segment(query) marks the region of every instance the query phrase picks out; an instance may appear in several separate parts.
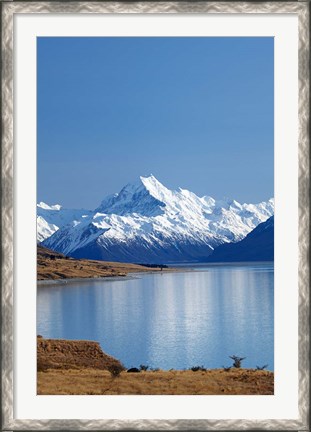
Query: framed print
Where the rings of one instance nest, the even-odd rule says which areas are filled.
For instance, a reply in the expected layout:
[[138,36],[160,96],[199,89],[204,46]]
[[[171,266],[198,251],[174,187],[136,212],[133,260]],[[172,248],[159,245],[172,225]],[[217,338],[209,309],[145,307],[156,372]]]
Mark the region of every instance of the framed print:
[[309,133],[309,2],[26,2],[2,1],[2,15],[2,355],[2,430],[309,430]]

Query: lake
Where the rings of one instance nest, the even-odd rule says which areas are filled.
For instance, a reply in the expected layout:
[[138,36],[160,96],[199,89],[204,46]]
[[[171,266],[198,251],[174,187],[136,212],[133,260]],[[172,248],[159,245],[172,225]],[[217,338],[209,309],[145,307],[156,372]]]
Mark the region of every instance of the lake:
[[246,357],[241,366],[253,368],[267,364],[269,370],[274,370],[274,263],[252,263],[250,264],[218,265],[204,265],[178,272],[138,274],[119,280],[101,280],[87,281],[38,287],[37,308],[37,333],[47,338],[82,339],[98,341],[104,351],[118,359],[127,367],[138,367],[142,364],[155,368],[168,369],[182,369],[200,365],[210,368],[218,368],[232,365],[231,355]]

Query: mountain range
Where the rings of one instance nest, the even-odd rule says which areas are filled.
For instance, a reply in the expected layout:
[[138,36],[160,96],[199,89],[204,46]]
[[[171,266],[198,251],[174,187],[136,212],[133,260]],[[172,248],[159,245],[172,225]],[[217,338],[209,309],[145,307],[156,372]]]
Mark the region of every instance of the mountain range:
[[50,206],[42,202],[37,205],[37,239],[43,246],[76,258],[82,258],[124,262],[145,263],[161,263],[195,261],[204,261],[219,246],[225,243],[237,242],[243,239],[255,228],[274,214],[274,199],[256,204],[243,204],[231,199],[216,200],[209,196],[200,197],[185,189],[169,190],[153,176],[145,177],[140,177],[136,182],[127,184],[120,192],[106,197],[95,210],[77,210],[65,209],[58,205]]

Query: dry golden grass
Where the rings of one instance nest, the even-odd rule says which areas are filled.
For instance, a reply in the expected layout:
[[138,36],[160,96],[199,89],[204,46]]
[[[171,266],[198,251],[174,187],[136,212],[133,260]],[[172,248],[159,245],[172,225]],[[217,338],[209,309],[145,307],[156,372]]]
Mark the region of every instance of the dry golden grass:
[[241,369],[233,369],[228,372],[221,370],[209,370],[205,372],[179,371],[166,371],[131,373],[124,371],[117,377],[112,377],[109,371],[92,369],[70,370],[63,370],[51,369],[44,372],[38,372],[38,382],[37,393],[41,395],[271,395],[274,391],[274,376],[272,372]]
[[[37,280],[48,280],[76,278],[94,278],[103,277],[126,276],[127,273],[140,272],[161,271],[160,268],[152,268],[134,264],[102,261],[69,258],[62,254],[50,250],[41,246],[37,246]],[[164,267],[163,271],[168,271]]]
[[[98,342],[54,339],[45,339],[38,335],[37,342],[37,393],[41,395],[59,395],[63,394],[72,395],[203,395],[252,395],[268,395],[274,393],[274,373],[266,371],[233,368],[228,371],[221,369],[202,371],[180,371],[176,370],[168,371],[142,371],[138,373],[127,373],[119,361],[103,352]],[[113,376],[113,372],[118,376]]]

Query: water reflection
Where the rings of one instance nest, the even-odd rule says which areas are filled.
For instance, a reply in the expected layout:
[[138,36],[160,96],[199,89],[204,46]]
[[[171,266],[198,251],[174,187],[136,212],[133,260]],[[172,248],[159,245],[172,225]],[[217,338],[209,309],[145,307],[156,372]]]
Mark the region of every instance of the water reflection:
[[234,354],[248,357],[243,364],[246,368],[269,363],[269,369],[273,369],[273,314],[274,310],[273,293],[273,267],[270,263],[250,266],[214,266],[188,272],[140,275],[132,280],[83,282],[74,286],[42,287],[38,289],[37,317],[38,323],[38,333],[45,337],[98,340],[105,351],[121,360],[128,367],[144,364],[165,369],[175,368],[180,369],[198,365],[209,367],[219,367],[230,364],[228,356]]

